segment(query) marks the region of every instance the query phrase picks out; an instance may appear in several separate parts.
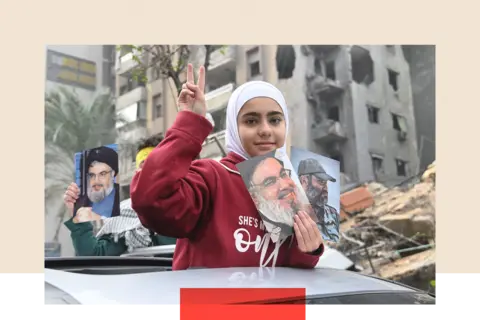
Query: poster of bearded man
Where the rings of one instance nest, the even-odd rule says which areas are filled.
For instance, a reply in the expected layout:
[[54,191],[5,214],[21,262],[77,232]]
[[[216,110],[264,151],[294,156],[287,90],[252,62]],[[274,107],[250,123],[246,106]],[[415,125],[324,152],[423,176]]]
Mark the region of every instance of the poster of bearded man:
[[76,178],[76,183],[80,189],[80,193],[74,207],[74,223],[80,223],[90,221],[100,225],[95,227],[101,227],[103,219],[118,216],[120,212],[120,196],[118,180],[119,163],[118,148],[117,144],[112,144],[82,151],[75,154]]
[[273,151],[264,155],[251,158],[236,165],[238,169],[259,213],[267,232],[271,234],[271,240],[275,243],[278,241],[286,238],[294,233],[294,219],[295,215],[302,211],[306,213],[317,223],[316,216],[304,191],[301,186],[291,163],[288,157],[279,152]]
[[296,171],[302,186],[316,214],[324,240],[336,243],[339,239],[340,207],[340,165],[339,161],[302,149],[298,148],[292,146],[290,152],[291,158],[291,162]]

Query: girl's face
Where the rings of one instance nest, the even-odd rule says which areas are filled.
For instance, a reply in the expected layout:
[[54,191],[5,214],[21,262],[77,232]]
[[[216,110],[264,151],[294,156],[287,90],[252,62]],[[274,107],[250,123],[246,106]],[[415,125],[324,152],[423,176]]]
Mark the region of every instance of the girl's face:
[[241,142],[245,150],[251,158],[253,157],[265,154],[283,146],[285,142],[286,130],[286,123],[282,109],[276,101],[272,99],[264,97],[258,97],[250,100],[241,108],[237,118],[238,129]]

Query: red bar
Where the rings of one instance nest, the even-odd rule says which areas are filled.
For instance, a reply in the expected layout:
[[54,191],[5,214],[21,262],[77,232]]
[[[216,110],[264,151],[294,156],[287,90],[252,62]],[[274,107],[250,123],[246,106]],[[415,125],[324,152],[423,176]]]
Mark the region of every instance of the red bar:
[[241,303],[266,300],[287,299],[305,299],[305,288],[181,288],[180,296],[181,304],[224,304]]
[[306,320],[306,312],[304,303],[297,305],[197,305],[181,306],[180,315],[180,320],[257,320]]

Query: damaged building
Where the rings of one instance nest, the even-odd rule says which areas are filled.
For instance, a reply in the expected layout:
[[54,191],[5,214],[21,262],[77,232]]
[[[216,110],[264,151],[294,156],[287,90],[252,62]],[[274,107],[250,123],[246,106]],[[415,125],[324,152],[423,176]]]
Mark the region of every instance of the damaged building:
[[[384,183],[395,183],[418,172],[417,147],[409,68],[400,46],[328,45],[312,45],[310,46],[291,46],[295,52],[295,67],[290,78],[279,76],[277,84],[287,96],[293,129],[291,140],[291,144],[329,157],[340,161],[341,170],[347,178],[343,182],[354,182],[377,181]],[[286,48],[285,56],[293,56]]]
[[292,130],[288,144],[307,149],[339,161],[342,173],[342,186],[354,182],[377,181],[387,184],[394,184],[418,172],[419,166],[416,131],[409,66],[399,45],[275,45],[252,46],[229,46],[227,54],[214,54],[213,69],[208,75],[209,91],[206,95],[209,109],[215,121],[215,131],[206,142],[202,156],[219,159],[223,155],[219,145],[224,145],[225,113],[229,96],[236,87],[250,80],[264,80],[275,84],[284,94],[288,105]]

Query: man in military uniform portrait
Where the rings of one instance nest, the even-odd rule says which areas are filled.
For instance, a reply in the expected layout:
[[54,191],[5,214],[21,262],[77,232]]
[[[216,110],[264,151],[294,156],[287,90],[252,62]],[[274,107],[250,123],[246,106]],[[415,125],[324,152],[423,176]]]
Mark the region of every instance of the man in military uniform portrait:
[[314,210],[317,217],[325,240],[336,242],[339,240],[339,214],[337,210],[328,204],[328,182],[336,182],[336,179],[328,174],[318,160],[311,158],[300,161],[299,163],[297,172],[301,183]]
[[103,217],[107,218],[118,216],[120,213],[119,185],[115,181],[119,170],[118,159],[118,154],[114,149],[104,146],[103,146],[86,151],[82,160],[82,172],[83,176],[81,190],[79,198],[76,203],[75,217],[74,222],[82,222],[99,220]]

